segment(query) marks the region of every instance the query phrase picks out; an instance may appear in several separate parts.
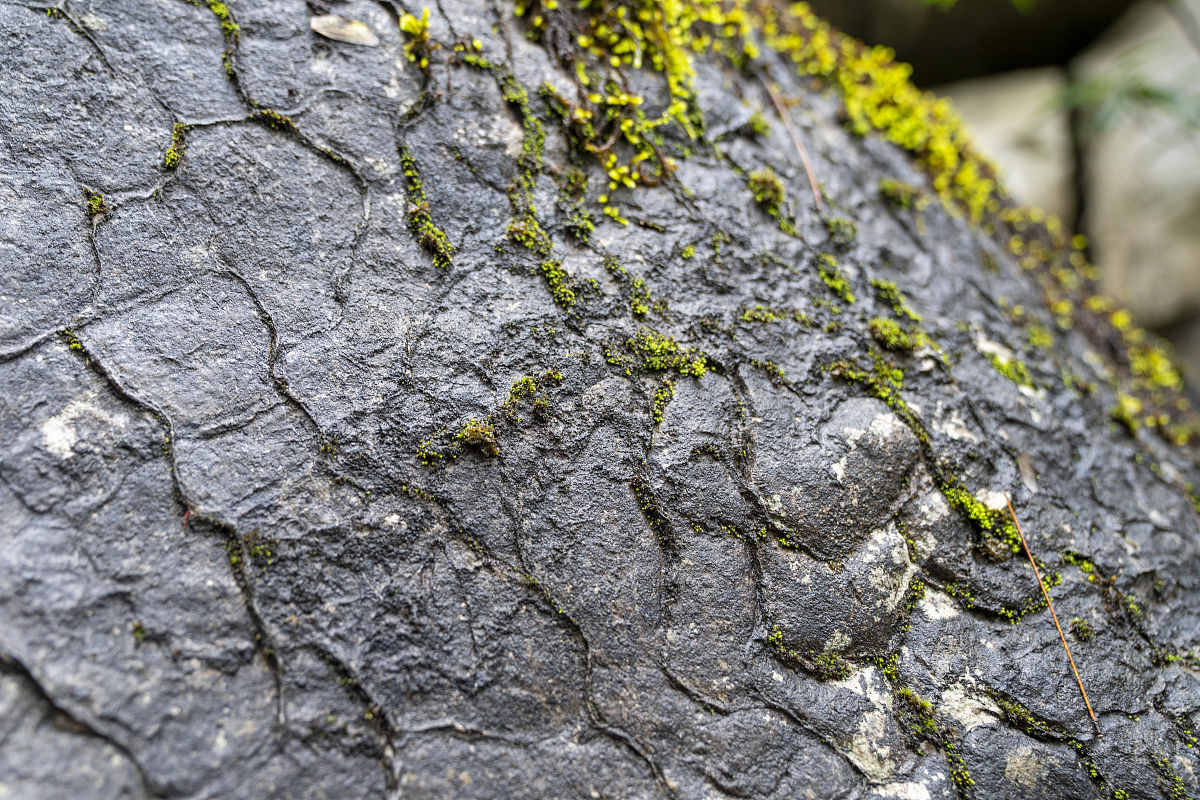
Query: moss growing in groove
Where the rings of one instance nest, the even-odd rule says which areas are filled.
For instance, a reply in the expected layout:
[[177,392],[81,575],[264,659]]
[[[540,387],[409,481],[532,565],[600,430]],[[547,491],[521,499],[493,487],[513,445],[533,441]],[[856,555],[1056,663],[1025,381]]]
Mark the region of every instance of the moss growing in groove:
[[904,295],[893,282],[876,279],[871,279],[871,285],[875,288],[878,299],[887,304],[898,318],[905,318],[919,324],[923,319],[908,304]]
[[1070,619],[1069,626],[1074,637],[1080,641],[1087,641],[1091,639],[1095,636],[1095,630],[1091,623],[1087,620],[1081,617],[1074,617]]
[[433,222],[419,170],[407,147],[400,148],[400,161],[405,180],[406,196],[409,204],[408,215],[410,228],[420,244],[432,257],[435,266],[442,268],[451,267],[454,248],[448,236]]
[[234,20],[227,4],[218,0],[205,0],[207,8],[220,22],[222,33],[226,40],[236,43],[239,37],[239,26]]
[[556,200],[557,207],[563,217],[563,226],[582,243],[587,243],[595,227],[595,223],[585,204],[588,178],[581,170],[572,167],[559,180],[559,190]]
[[831,652],[818,653],[810,650],[806,654],[785,645],[783,632],[775,626],[767,637],[767,643],[780,661],[798,666],[805,672],[822,681],[844,680],[849,677],[852,671],[850,663],[837,653]]
[[409,61],[416,63],[421,70],[426,70],[429,65],[429,58],[431,47],[429,32],[429,18],[430,12],[428,7],[423,7],[421,16],[417,17],[406,12],[401,14],[399,21],[399,28],[407,37],[404,47],[405,54]]
[[87,201],[87,213],[93,217],[99,217],[107,215],[110,209],[103,196],[100,192],[93,191],[89,191]]
[[880,195],[892,206],[903,210],[922,210],[928,205],[929,199],[927,195],[915,186],[898,180],[888,178],[880,181],[878,187]]
[[836,258],[829,254],[821,254],[817,260],[818,271],[822,280],[831,291],[848,304],[852,304],[857,300],[851,289],[849,282],[841,272]]
[[266,108],[255,108],[251,115],[251,118],[264,123],[271,128],[277,130],[283,130],[293,134],[299,134],[299,128],[293,119],[272,109]]
[[652,406],[652,417],[655,425],[661,424],[663,420],[666,407],[670,403],[674,396],[674,390],[675,386],[674,382],[667,378],[664,378],[654,394]]
[[164,156],[163,166],[167,169],[174,169],[179,163],[184,153],[186,146],[185,136],[189,127],[177,121],[173,126],[172,133],[172,140],[170,145]]
[[555,303],[565,309],[570,309],[576,301],[576,293],[569,287],[570,275],[562,267],[561,261],[557,259],[547,259],[540,264],[540,270],[546,281]]

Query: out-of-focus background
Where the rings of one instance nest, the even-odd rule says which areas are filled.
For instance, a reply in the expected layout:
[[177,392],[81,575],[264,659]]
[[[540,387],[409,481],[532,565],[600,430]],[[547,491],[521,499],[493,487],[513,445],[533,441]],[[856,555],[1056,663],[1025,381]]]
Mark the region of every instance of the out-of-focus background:
[[1089,237],[1091,258],[1103,271],[1102,290],[1127,306],[1140,324],[1169,339],[1193,386],[1200,386],[1200,0],[818,0],[809,3],[838,27],[869,42],[893,46],[899,59],[913,64],[915,82],[954,99],[980,147],[998,164],[1007,186],[1019,202],[1044,208]]

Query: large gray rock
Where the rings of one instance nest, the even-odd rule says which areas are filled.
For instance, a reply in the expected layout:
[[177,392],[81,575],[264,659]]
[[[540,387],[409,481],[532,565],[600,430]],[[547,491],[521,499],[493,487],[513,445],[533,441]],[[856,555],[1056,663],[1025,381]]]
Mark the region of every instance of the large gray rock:
[[[491,75],[436,55],[426,96],[388,6],[351,1],[333,9],[370,26],[381,43],[371,48],[317,37],[303,2],[233,3],[241,37],[225,74],[221,25],[206,6],[72,2],[65,17],[25,3],[0,2],[0,153],[4,212],[0,343],[0,797],[114,797],[1159,797],[1200,790],[1192,744],[1200,702],[1193,649],[1200,626],[1200,530],[1185,488],[1197,475],[1193,455],[1107,424],[1115,396],[1083,331],[1056,334],[1053,349],[1030,347],[1010,307],[1051,328],[1039,291],[990,240],[934,205],[915,216],[880,200],[880,179],[925,180],[899,149],[843,130],[837,97],[778,74],[829,200],[858,230],[835,243],[814,209],[784,125],[753,139],[745,123],[769,102],[760,85],[701,61],[696,87],[719,151],[698,147],[666,184],[616,193],[631,226],[599,221],[587,245],[570,234],[570,204],[554,202],[569,157],[562,131],[549,123],[544,164],[532,194],[577,298],[568,311],[556,303],[535,258],[505,237],[524,130]],[[1060,619],[1085,621],[1095,634],[1073,646],[1104,736],[1095,736],[1026,563],[990,546],[938,485],[952,476],[988,504],[1011,491],[1054,588]],[[479,37],[483,54],[531,89],[566,77],[505,7],[441,0],[430,19],[434,41]],[[890,357],[905,375],[892,408],[827,367],[844,360],[871,369],[869,320],[894,313],[870,281],[896,281],[938,345]],[[430,216],[455,248],[444,268],[412,232],[402,152],[421,170]],[[785,177],[797,235],[786,235],[754,202],[744,174],[767,165]],[[652,329],[705,357],[703,377],[648,368],[634,344]],[[835,251],[856,302],[831,294],[818,268]],[[998,351],[1026,361],[1033,385],[1015,385],[992,368]],[[191,126],[178,164],[164,166],[175,122]],[[1021,486],[1023,460],[1038,470],[1037,493]],[[588,160],[592,202],[604,175]]]

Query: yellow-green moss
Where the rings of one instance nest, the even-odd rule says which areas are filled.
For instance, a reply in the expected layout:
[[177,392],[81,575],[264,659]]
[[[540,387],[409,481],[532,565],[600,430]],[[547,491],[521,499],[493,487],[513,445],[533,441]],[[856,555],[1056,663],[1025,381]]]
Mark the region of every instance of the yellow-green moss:
[[408,216],[410,226],[419,243],[432,257],[435,266],[442,268],[451,267],[454,248],[448,236],[433,221],[429,205],[418,168],[406,146],[400,149],[401,166],[405,177],[405,187],[409,207]]

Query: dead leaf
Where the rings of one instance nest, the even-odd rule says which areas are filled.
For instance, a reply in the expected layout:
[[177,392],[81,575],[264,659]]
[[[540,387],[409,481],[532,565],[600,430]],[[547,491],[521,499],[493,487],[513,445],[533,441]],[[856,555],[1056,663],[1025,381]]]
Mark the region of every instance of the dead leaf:
[[359,21],[335,15],[322,15],[311,17],[310,26],[313,31],[327,38],[342,42],[372,47],[379,46],[379,39],[369,26]]

